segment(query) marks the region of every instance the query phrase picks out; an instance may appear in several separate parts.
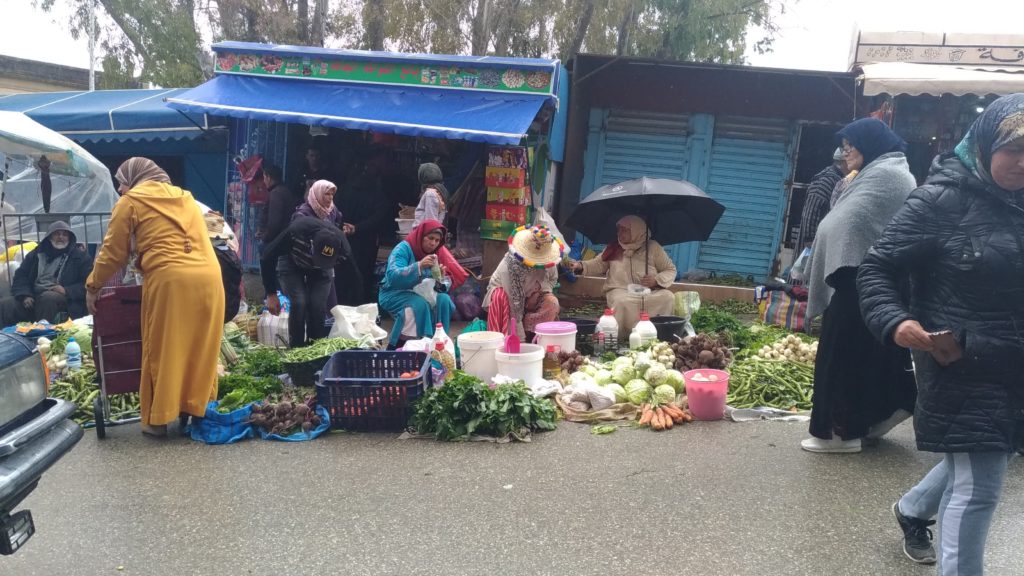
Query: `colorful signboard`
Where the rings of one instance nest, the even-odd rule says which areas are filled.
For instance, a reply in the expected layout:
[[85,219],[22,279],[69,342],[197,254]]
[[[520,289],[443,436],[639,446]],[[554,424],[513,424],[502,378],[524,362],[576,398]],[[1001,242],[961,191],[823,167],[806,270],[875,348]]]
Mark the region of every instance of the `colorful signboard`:
[[242,53],[227,51],[217,51],[216,72],[223,73],[332,80],[364,83],[438,87],[456,89],[546,94],[553,93],[551,72],[510,67],[470,67],[450,65],[423,65],[399,62],[365,62],[309,56],[283,56],[269,53],[265,54]]

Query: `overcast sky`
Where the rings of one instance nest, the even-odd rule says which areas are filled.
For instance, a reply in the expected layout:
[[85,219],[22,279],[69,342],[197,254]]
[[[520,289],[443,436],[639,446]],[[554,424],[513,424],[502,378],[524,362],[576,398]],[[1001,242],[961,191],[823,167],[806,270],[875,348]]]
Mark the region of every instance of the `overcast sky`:
[[[846,70],[854,29],[895,31],[899,30],[998,33],[1022,33],[1024,26],[1024,0],[797,0],[787,0],[787,12],[779,17],[780,31],[772,53],[761,55],[750,53],[750,64],[761,66],[826,70]],[[58,7],[54,13],[44,13],[33,5],[33,0],[0,0],[0,9],[4,22],[0,37],[0,54],[81,67],[88,66],[87,43],[82,39],[75,42],[68,32],[66,7],[70,0],[57,0]],[[751,41],[760,37],[758,30],[751,30]]]

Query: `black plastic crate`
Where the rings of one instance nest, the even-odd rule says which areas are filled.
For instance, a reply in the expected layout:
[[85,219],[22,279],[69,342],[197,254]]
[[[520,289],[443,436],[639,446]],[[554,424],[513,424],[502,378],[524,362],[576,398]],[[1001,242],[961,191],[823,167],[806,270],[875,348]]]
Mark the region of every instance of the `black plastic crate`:
[[325,356],[308,361],[292,363],[286,362],[282,363],[285,372],[290,376],[293,386],[311,387],[316,385],[317,381],[317,373],[323,371],[327,362],[328,362],[331,356]]
[[[423,395],[430,382],[430,357],[424,352],[376,351],[352,350],[334,353],[324,367],[316,386],[318,403],[330,412],[332,428],[359,431],[398,430],[404,429],[412,413],[414,402]],[[416,372],[416,377],[401,379],[401,373]]]

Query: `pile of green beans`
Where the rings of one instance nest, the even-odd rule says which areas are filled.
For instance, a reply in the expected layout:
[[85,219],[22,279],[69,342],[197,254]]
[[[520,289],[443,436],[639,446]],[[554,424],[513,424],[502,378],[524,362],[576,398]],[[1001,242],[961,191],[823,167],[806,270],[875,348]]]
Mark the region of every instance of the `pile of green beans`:
[[729,367],[730,377],[727,404],[735,408],[769,407],[786,410],[810,411],[812,404],[814,369],[813,365],[798,362],[769,360],[754,358],[748,358],[734,363]]

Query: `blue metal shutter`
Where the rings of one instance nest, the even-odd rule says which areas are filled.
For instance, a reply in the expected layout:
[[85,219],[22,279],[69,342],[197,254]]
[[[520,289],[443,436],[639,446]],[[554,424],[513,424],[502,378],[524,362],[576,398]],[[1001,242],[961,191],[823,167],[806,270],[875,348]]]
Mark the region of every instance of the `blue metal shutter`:
[[[581,200],[599,187],[645,176],[649,177],[682,180],[686,179],[690,154],[688,135],[690,121],[687,115],[667,114],[622,110],[595,110],[592,113],[584,177],[580,192]],[[683,245],[664,247],[673,260],[681,274],[690,268],[689,252]]]
[[708,178],[707,193],[726,206],[726,211],[708,241],[701,244],[698,267],[721,274],[736,274],[762,279],[770,274],[781,234],[787,182],[791,173],[790,147],[793,125],[786,120],[728,117],[717,117],[715,125]]

